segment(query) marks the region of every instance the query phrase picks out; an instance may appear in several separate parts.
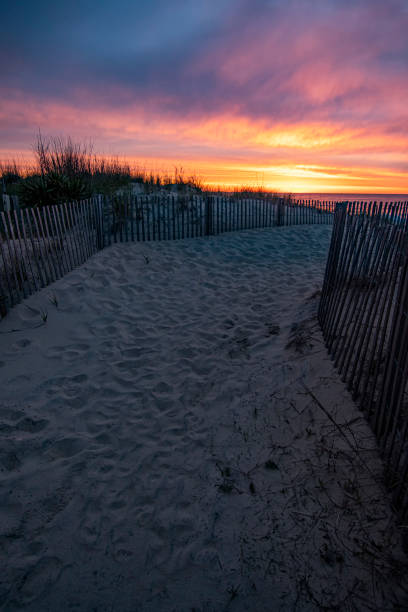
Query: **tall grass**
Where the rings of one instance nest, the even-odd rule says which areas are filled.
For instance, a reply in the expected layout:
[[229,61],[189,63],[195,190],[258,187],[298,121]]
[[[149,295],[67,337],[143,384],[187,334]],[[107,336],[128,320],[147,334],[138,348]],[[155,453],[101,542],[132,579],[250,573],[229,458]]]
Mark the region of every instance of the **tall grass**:
[[236,187],[238,186],[226,188],[221,186],[215,187],[208,187],[204,186],[203,190],[214,195],[222,196],[226,196],[239,199],[271,199],[284,198],[286,203],[291,202],[294,198],[293,194],[278,191],[258,186],[257,187],[246,185]]
[[34,165],[26,169],[15,161],[0,163],[0,178],[3,193],[19,196],[21,206],[44,206],[66,201],[84,199],[96,194],[113,195],[124,190],[134,191],[134,185],[138,184],[140,189],[146,193],[158,191],[175,191],[180,193],[195,192],[199,193],[205,191],[210,194],[235,196],[239,198],[255,198],[259,199],[282,196],[261,186],[245,186],[226,189],[222,187],[216,188],[205,185],[202,179],[194,173],[187,176],[182,167],[176,166],[173,172],[155,172],[132,166],[116,157],[109,158],[95,154],[91,143],[74,142],[71,138],[55,137],[45,138],[39,133],[33,146]]
[[96,193],[110,193],[129,183],[131,178],[130,167],[115,158],[109,159],[99,157],[95,155],[91,144],[76,143],[70,138],[55,137],[46,139],[39,133],[34,147],[35,161],[34,171],[29,174],[19,186],[20,196],[23,204],[40,206],[56,203],[65,200],[75,200],[87,198]]
[[166,190],[171,190],[175,187],[177,191],[183,192],[187,190],[201,192],[205,189],[202,179],[195,174],[186,175],[182,167],[175,166],[173,175],[169,172],[155,173],[151,171],[142,173],[142,180],[140,180],[148,190],[150,188],[155,189],[160,188]]
[[16,195],[16,187],[20,182],[23,178],[23,173],[20,165],[14,160],[8,162],[0,162],[0,190],[2,193],[6,193],[10,195]]
[[108,158],[94,154],[92,144],[75,142],[70,138],[57,137],[45,138],[39,133],[33,146],[34,158],[34,166],[25,170],[15,161],[0,164],[0,175],[3,193],[18,195],[23,206],[40,206],[49,205],[64,201],[84,199],[96,194],[112,195],[123,189],[132,189],[132,184],[140,184],[146,193],[158,189],[168,190],[175,189],[182,192],[187,190],[202,191],[203,183],[196,175],[186,176],[182,168],[176,167],[173,175],[169,173],[155,173],[133,167],[116,157]]

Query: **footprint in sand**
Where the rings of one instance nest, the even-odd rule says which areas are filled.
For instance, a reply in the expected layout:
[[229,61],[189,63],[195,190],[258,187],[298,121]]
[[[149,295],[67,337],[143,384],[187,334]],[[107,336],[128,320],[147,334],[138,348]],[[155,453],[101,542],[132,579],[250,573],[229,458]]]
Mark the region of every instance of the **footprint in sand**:
[[141,348],[139,347],[134,348],[126,349],[122,351],[123,357],[128,358],[139,357],[142,353],[143,352]]
[[6,470],[11,471],[18,469],[22,465],[21,461],[15,452],[11,451],[7,452],[8,451],[3,451],[0,455],[0,471]]
[[32,342],[28,339],[21,339],[15,342],[15,346],[22,348],[24,348],[30,345],[31,343]]
[[25,416],[25,414],[23,410],[16,409],[12,408],[8,408],[7,406],[2,406],[0,403],[0,410],[2,418],[6,419],[8,421],[16,422]]
[[77,384],[82,384],[88,380],[88,376],[84,374],[80,374],[78,375],[72,376],[69,380],[74,383]]
[[59,579],[63,568],[62,563],[58,557],[43,557],[29,570],[24,574],[17,588],[20,596],[19,598],[22,605],[26,605],[37,599],[47,591],[51,589]]
[[15,429],[19,431],[23,431],[29,433],[36,433],[44,429],[48,425],[48,420],[44,419],[40,419],[36,420],[29,417],[25,417],[16,424]]
[[48,449],[47,454],[50,457],[55,460],[62,458],[69,458],[81,452],[85,446],[83,442],[78,438],[70,438],[66,437],[68,438],[63,438],[57,441]]
[[54,491],[52,494],[47,496],[42,499],[39,505],[44,513],[44,516],[46,523],[50,523],[55,517],[67,507],[71,500],[73,496],[73,491],[66,486],[62,486]]
[[[103,521],[100,510],[99,503],[92,500],[86,506],[82,514],[84,517],[82,520],[75,536],[79,543],[86,546],[86,548],[90,547],[95,550],[102,535],[102,529]],[[103,541],[100,545],[103,546]]]

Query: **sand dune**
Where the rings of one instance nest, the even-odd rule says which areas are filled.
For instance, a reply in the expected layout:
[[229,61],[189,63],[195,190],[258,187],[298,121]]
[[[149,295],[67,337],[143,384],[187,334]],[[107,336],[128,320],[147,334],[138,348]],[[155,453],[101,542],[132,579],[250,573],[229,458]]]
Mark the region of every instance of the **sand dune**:
[[331,231],[326,225],[254,230],[184,241],[113,245],[94,256],[86,264],[16,307],[0,325],[1,442],[0,609],[9,610],[231,611],[316,610],[321,606],[343,610],[392,609],[394,600],[408,607],[399,532],[381,481],[381,467],[370,431],[337,377],[325,351],[315,317]]

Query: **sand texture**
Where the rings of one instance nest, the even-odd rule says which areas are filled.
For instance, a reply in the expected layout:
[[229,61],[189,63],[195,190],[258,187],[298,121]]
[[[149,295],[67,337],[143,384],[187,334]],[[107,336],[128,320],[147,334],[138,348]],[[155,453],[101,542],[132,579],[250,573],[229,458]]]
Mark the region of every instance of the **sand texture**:
[[303,226],[256,230],[181,241],[114,245],[92,257],[87,263],[13,309],[0,324],[0,610],[68,610],[142,612],[381,610],[408,609],[406,559],[401,548],[401,535],[382,483],[382,469],[373,437],[328,360],[315,317],[332,228],[324,226]]

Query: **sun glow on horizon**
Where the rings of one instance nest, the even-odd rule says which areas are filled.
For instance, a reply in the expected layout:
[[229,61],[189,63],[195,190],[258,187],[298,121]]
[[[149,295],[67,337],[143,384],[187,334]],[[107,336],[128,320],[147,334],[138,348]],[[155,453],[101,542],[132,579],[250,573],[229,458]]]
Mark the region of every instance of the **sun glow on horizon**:
[[[152,3],[118,3],[127,19],[116,20],[118,11],[102,1],[94,14],[84,7],[80,19],[70,19],[48,0],[38,6],[25,1],[10,3],[2,16],[7,37],[0,40],[6,61],[0,82],[0,159],[31,159],[30,147],[39,128],[45,136],[69,135],[76,142],[93,142],[96,153],[130,160],[131,164],[161,173],[172,173],[175,166],[200,177],[206,185],[228,189],[245,185],[289,192],[408,193],[408,116],[406,100],[408,93],[408,52],[406,0],[359,0],[353,3],[331,0],[250,3],[221,0],[216,9],[209,3],[194,3],[194,12],[186,11],[185,2],[175,1],[168,12]],[[22,22],[19,11],[31,16]]]
[[[407,173],[375,168],[340,167],[311,164],[283,163],[255,165],[251,163],[232,163],[224,159],[215,160],[211,159],[142,158],[124,155],[118,156],[105,157],[117,157],[119,161],[129,164],[133,173],[141,173],[173,177],[176,171],[183,172],[184,178],[194,177],[200,180],[204,187],[225,190],[246,187],[286,193],[377,193],[408,194],[408,182]],[[34,156],[29,151],[18,152],[7,150],[0,153],[0,162],[6,163],[14,159],[23,168],[31,169],[34,164]]]
[[[408,193],[407,157],[408,139],[402,131],[395,133],[380,125],[374,135],[369,129],[346,127],[340,124],[312,123],[275,124],[264,121],[252,121],[247,117],[222,115],[208,119],[189,117],[183,119],[150,117],[138,108],[131,107],[119,115],[112,111],[94,110],[92,118],[93,129],[99,134],[95,143],[95,152],[107,157],[117,157],[129,163],[133,168],[157,174],[174,174],[174,168],[182,168],[186,176],[197,175],[206,186],[228,189],[245,186],[270,190],[297,193],[323,192],[378,193]],[[65,117],[76,114],[78,124],[73,131],[72,139],[84,142],[89,140],[86,128],[86,109],[81,113],[65,105],[54,105],[43,108],[16,106],[14,112],[46,113],[51,119],[49,133],[61,133],[57,128]],[[0,149],[0,160],[7,161],[15,159],[23,165],[30,166],[33,161],[33,150],[8,148]],[[112,143],[107,151],[102,148],[106,142]],[[127,127],[123,133],[124,123]]]

